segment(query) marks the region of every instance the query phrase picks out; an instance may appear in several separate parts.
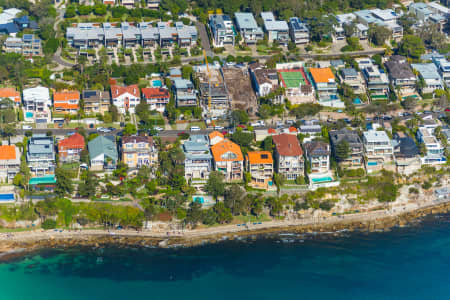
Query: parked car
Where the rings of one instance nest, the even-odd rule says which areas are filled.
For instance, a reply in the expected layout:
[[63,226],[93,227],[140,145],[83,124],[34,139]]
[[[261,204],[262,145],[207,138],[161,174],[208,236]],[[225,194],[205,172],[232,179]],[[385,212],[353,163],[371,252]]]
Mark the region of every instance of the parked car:
[[246,126],[241,124],[240,124],[235,127],[239,127],[243,129],[246,129]]
[[214,126],[214,130],[222,130],[225,128],[222,126]]
[[23,125],[22,128],[24,130],[32,130],[32,126],[28,125]]
[[294,125],[295,123],[295,121],[293,120],[286,120],[285,124],[286,122],[286,125]]
[[190,126],[190,131],[199,131],[202,129],[200,127],[196,126],[192,126],[191,128]]
[[261,127],[265,126],[265,122],[261,120],[259,120],[250,124],[252,127]]
[[165,130],[161,127],[154,127],[155,130],[160,131]]

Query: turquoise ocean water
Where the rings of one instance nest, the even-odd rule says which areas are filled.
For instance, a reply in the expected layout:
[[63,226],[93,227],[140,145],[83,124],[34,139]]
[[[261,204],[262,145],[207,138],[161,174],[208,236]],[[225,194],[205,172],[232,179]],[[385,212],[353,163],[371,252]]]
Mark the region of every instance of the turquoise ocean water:
[[217,244],[184,249],[119,249],[115,248],[93,249],[47,250],[5,263],[0,264],[0,300],[107,299],[193,299],[197,300],[212,299],[408,299],[450,299],[450,216],[433,217],[428,218],[420,224],[383,233],[353,233],[334,238],[330,235],[310,236],[281,235],[237,241],[227,241]]

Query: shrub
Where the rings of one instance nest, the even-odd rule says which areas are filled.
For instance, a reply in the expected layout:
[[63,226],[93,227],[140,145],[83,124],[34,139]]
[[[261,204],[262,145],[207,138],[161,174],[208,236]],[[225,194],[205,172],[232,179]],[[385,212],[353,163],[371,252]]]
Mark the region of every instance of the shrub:
[[42,228],[46,230],[51,229],[52,229],[56,228],[57,222],[54,220],[50,219],[46,219],[41,225]]

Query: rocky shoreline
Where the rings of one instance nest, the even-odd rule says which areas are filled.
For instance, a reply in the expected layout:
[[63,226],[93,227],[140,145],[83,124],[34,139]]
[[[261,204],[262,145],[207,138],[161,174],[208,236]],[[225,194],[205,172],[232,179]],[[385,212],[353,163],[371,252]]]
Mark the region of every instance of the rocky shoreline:
[[398,226],[405,226],[428,215],[435,214],[444,214],[450,212],[450,201],[432,206],[422,208],[412,211],[397,214],[392,216],[388,215],[372,220],[344,220],[331,223],[321,223],[305,225],[284,226],[237,231],[236,232],[194,236],[196,234],[188,236],[160,237],[128,235],[94,234],[82,234],[71,236],[56,236],[51,238],[14,240],[5,240],[0,242],[0,261],[8,261],[41,249],[50,248],[56,248],[65,249],[77,247],[84,247],[101,248],[113,245],[117,247],[154,247],[167,248],[179,246],[188,247],[192,247],[209,243],[216,243],[225,240],[230,240],[237,239],[248,236],[265,235],[287,232],[297,234],[329,232],[337,233],[341,231],[365,231],[369,232],[390,230],[392,228]]

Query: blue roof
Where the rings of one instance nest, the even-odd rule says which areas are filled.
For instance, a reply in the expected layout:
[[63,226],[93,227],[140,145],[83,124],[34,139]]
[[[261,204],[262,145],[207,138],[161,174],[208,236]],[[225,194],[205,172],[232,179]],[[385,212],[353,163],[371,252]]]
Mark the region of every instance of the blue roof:
[[15,33],[19,32],[20,30],[18,26],[14,23],[9,23],[5,24],[0,24],[0,32],[4,32],[8,34]]

